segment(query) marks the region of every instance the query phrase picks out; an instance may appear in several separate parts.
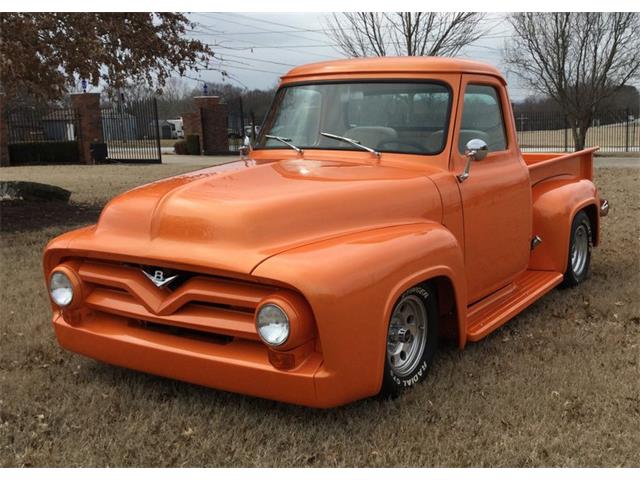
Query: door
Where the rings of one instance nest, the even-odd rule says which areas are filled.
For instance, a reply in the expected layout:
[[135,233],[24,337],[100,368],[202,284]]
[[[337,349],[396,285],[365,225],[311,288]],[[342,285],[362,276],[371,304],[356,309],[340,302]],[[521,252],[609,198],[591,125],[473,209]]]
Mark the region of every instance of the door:
[[464,154],[466,142],[475,138],[483,139],[489,147],[489,152],[485,159],[472,162],[469,178],[458,184],[463,208],[464,246],[469,304],[474,302],[507,285],[527,267],[530,251],[531,227],[531,192],[528,169],[521,157],[516,141],[509,100],[504,88],[497,79],[487,76],[463,75],[461,81],[461,95],[459,99],[451,166],[455,174],[462,172],[467,159]]

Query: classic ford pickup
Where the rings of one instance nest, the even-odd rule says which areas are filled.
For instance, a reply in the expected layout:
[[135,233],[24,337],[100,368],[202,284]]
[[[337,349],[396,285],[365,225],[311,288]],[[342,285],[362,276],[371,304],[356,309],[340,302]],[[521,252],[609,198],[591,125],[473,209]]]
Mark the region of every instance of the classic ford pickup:
[[599,219],[609,208],[592,182],[592,149],[566,154],[520,152],[504,77],[492,66],[459,59],[411,57],[363,59],[320,63],[294,68],[283,79],[256,142],[237,161],[155,182],[120,195],[106,205],[97,224],[61,235],[46,246],[44,267],[53,309],[53,325],[61,347],[112,364],[234,392],[316,407],[332,407],[380,393],[394,396],[425,378],[440,339],[452,339],[462,350],[467,342],[478,342],[556,286],[575,287],[587,278],[592,247],[599,243]]

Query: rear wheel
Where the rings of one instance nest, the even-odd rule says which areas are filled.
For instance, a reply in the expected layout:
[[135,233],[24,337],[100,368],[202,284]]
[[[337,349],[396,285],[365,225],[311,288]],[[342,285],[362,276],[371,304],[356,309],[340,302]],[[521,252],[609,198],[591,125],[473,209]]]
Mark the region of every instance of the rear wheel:
[[383,377],[382,394],[394,396],[424,379],[435,354],[437,343],[437,301],[434,289],[430,286],[416,286],[403,293],[394,306],[388,327],[386,347],[386,354]]
[[563,280],[562,287],[574,287],[581,283],[587,278],[589,270],[590,264],[592,245],[592,229],[591,222],[588,216],[584,211],[580,211],[574,218],[572,223],[567,265]]

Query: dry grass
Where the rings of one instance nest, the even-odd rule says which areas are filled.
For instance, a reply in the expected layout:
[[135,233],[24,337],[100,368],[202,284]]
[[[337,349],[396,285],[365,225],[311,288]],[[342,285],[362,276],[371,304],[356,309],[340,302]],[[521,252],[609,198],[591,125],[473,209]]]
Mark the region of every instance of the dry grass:
[[[554,291],[487,339],[460,352],[444,345],[427,381],[396,401],[370,399],[331,411],[317,411],[202,388],[106,365],[60,350],[53,336],[40,263],[43,246],[55,235],[72,227],[68,224],[16,233],[5,223],[1,236],[0,347],[0,466],[448,466],[640,466],[640,391],[639,380],[640,326],[640,181],[637,170],[605,169],[597,171],[597,181],[613,207],[603,224],[603,246],[594,252],[592,278],[577,290]],[[149,166],[145,167],[71,167],[1,170],[2,176],[50,182],[73,189],[75,202],[104,202],[109,196],[144,180],[162,177],[190,167]]]
[[141,184],[199,168],[205,168],[189,165],[163,165],[100,165],[94,166],[80,165],[72,166],[68,165],[37,167],[13,167],[0,169],[0,180],[26,180],[52,184],[72,191],[71,201],[77,204],[103,204],[118,194]]

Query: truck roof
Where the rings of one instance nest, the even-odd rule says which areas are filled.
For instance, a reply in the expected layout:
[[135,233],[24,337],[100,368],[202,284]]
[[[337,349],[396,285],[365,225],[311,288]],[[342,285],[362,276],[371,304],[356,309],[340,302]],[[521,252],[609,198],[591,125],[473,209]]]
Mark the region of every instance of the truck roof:
[[307,64],[293,68],[281,78],[283,83],[302,81],[307,77],[338,76],[364,74],[379,74],[386,75],[396,73],[400,74],[441,73],[459,73],[482,74],[490,75],[498,78],[506,85],[505,79],[497,68],[485,63],[449,57],[434,57],[407,56],[403,57],[370,57],[330,61]]

